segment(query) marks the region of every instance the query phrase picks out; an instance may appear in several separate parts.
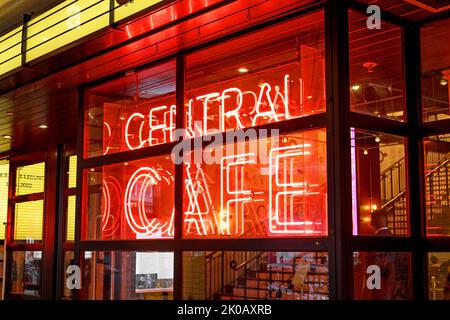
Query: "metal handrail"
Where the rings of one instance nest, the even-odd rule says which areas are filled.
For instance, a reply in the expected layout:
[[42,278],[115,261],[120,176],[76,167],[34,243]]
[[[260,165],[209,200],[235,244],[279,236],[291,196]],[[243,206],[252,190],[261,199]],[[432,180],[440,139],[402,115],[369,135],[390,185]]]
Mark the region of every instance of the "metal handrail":
[[[448,153],[441,163],[439,163],[436,167],[431,170],[425,175],[425,179],[429,178],[432,175],[438,171],[444,166],[449,163],[450,163],[450,153]],[[386,208],[388,207],[394,202],[398,199],[403,197],[406,193],[406,189],[399,193],[394,197],[383,205],[382,204],[382,208]],[[395,165],[402,160],[404,160],[404,158],[402,158],[402,159],[395,163],[394,165]]]

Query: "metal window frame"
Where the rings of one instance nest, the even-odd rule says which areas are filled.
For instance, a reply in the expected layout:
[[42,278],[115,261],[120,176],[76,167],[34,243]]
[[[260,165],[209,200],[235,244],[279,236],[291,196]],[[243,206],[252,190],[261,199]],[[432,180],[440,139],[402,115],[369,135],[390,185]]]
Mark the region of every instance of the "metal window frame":
[[[427,252],[432,251],[448,251],[450,247],[450,238],[426,238],[424,225],[425,209],[424,205],[422,139],[429,135],[448,132],[450,120],[422,124],[420,113],[421,108],[420,31],[421,22],[413,22],[382,11],[383,20],[401,27],[403,31],[402,41],[404,70],[405,122],[379,118],[350,111],[349,78],[348,9],[364,12],[369,5],[352,0],[326,1],[300,11],[292,12],[285,16],[260,23],[200,45],[143,65],[134,71],[176,59],[176,100],[179,107],[184,105],[184,80],[186,55],[284,21],[302,16],[317,10],[324,10],[327,113],[283,122],[283,132],[301,131],[314,128],[326,128],[327,134],[328,237],[323,238],[277,239],[207,239],[190,240],[181,238],[182,212],[182,192],[175,192],[175,219],[176,233],[173,240],[93,241],[81,241],[82,182],[84,169],[120,162],[140,159],[156,155],[169,153],[175,143],[170,143],[149,148],[92,158],[83,158],[84,136],[84,119],[83,92],[93,86],[123,76],[123,72],[86,84],[80,88],[78,135],[77,201],[76,208],[75,258],[78,265],[81,261],[81,251],[137,250],[174,251],[174,299],[182,299],[182,253],[189,250],[284,251],[327,251],[329,264],[329,299],[353,299],[353,251],[386,251],[407,252],[411,254],[411,275],[414,299],[422,300],[427,298]],[[376,131],[406,137],[407,176],[410,235],[406,237],[379,237],[353,236],[351,221],[350,150],[349,131],[351,127]],[[182,166],[175,166],[175,189],[182,191]],[[178,107],[176,121],[177,127],[184,127],[184,108]]]

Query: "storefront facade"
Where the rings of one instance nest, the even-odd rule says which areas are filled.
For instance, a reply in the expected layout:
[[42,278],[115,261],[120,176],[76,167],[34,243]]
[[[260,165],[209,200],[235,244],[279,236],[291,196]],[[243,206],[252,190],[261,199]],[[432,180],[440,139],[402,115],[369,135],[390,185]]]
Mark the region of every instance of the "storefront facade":
[[[1,109],[4,113],[1,172],[0,215],[4,222],[2,261],[3,299],[221,299],[278,299],[301,300],[358,299],[372,300],[450,299],[450,45],[450,9],[405,0],[399,8],[378,0],[379,7],[367,7],[374,1],[156,1],[144,5],[141,1],[66,1],[35,17],[26,18],[23,24],[0,39],[6,46],[0,53]],[[66,269],[70,266],[81,267],[81,288],[68,289]]]

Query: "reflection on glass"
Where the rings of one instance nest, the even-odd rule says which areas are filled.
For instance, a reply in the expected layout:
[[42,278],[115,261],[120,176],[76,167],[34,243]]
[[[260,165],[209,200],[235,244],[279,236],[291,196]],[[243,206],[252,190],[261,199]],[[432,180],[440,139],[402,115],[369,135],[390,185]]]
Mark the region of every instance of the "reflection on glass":
[[353,235],[399,236],[405,236],[409,234],[409,219],[408,215],[406,181],[405,139],[401,137],[352,128],[350,133],[351,145],[351,168]]
[[86,184],[84,189],[83,224],[85,230],[84,239],[91,240],[115,240],[138,239],[172,238],[174,225],[174,165],[169,155],[89,169],[84,171],[84,180]]
[[10,286],[12,294],[22,294],[36,296],[40,295],[41,260],[42,256],[42,251],[12,251],[11,274],[9,278],[11,282]]
[[99,156],[147,147],[172,141],[172,133],[175,127],[175,62],[171,62],[134,73],[101,85],[88,90],[85,101],[86,106],[85,115],[85,140],[84,153],[85,157]]
[[[254,139],[217,148],[207,148],[198,153],[194,152],[187,155],[184,170],[185,189],[184,202],[184,223],[183,233],[185,238],[242,238],[323,236],[327,235],[327,205],[326,129],[318,129],[261,139]],[[196,160],[198,154],[203,155],[203,163]]]
[[328,300],[328,255],[324,252],[271,252],[261,251],[257,252],[241,251],[193,251],[191,252],[183,252],[183,299],[210,300],[235,300],[258,299],[283,300]]
[[8,197],[9,175],[9,161],[3,159],[0,163],[0,240],[3,240],[5,236],[5,230],[4,223],[6,223],[7,219]]
[[450,88],[449,84],[450,78],[450,47],[444,42],[450,38],[450,19],[446,18],[435,22],[421,26],[421,56],[422,78],[422,95],[423,121],[434,121],[450,118]]
[[162,252],[106,251],[104,252],[85,252],[83,266],[83,281],[82,298],[92,300],[166,300],[173,299],[173,252]]
[[406,300],[412,298],[411,269],[410,253],[394,252],[353,252],[353,259],[354,287],[354,299],[359,300]]
[[37,193],[44,192],[45,172],[45,162],[40,162],[42,163],[38,163],[17,168],[16,177],[16,195],[21,195]]
[[39,200],[35,201],[31,201],[27,202],[16,203],[15,208],[14,231],[14,242],[24,242],[31,243],[38,242],[42,241],[43,229],[43,200]]
[[401,28],[381,20],[381,29],[367,29],[367,15],[354,10],[349,10],[349,45],[350,79],[351,110],[360,113],[402,121],[404,120],[404,94],[402,32]]
[[187,89],[186,126],[189,136],[197,136],[233,129],[245,128],[324,112],[326,108],[325,89],[324,24],[323,12],[317,12],[286,23],[274,26],[193,54],[187,57],[186,84]]
[[424,150],[425,170],[424,174],[425,180],[425,194],[427,221],[427,236],[450,236],[450,134],[445,135],[433,136],[424,139]]
[[428,254],[428,277],[429,299],[434,300],[450,300],[450,252],[434,252]]

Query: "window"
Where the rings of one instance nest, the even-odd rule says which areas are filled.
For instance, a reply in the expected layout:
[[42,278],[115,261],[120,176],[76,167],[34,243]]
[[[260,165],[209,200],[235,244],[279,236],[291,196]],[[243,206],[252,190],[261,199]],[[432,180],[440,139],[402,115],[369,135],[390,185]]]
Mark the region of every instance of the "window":
[[450,134],[432,136],[424,139],[424,157],[425,163],[424,174],[426,211],[427,231],[427,235],[435,237],[442,236],[450,236],[450,189],[449,185],[450,181]]
[[65,157],[68,161],[68,169],[65,183],[67,183],[65,190],[66,211],[65,224],[65,241],[74,241],[75,237],[75,221],[76,199],[76,186],[77,164],[77,155],[70,155]]
[[356,252],[353,254],[354,280],[354,298],[358,300],[403,300],[412,299],[411,270],[411,262],[410,253],[394,252]]
[[189,136],[199,136],[221,131],[244,128],[301,117],[323,112],[326,108],[325,89],[325,69],[323,12],[319,12],[248,35],[187,56],[186,83],[186,126]]
[[450,36],[450,19],[444,19],[433,23],[422,26],[421,31],[421,56],[422,78],[422,96],[423,118],[424,122],[446,119],[450,119],[450,88],[449,84],[450,78],[450,48],[445,42]]
[[41,278],[41,269],[42,251],[15,251],[11,253],[12,260],[11,263],[12,265],[10,289],[10,293],[15,294],[21,294],[33,296],[40,296]]
[[227,300],[265,299],[272,300],[328,300],[328,254],[323,252],[303,252],[243,251],[189,251],[183,253],[183,299],[206,300],[204,299]]
[[206,148],[203,152],[203,163],[196,162],[196,150],[191,154],[185,164],[184,227],[184,236],[188,238],[246,238],[324,236],[327,234],[326,133],[324,129],[318,129],[228,145],[214,149]]
[[[260,299],[281,299],[324,300],[329,298],[328,279],[328,256],[325,245],[318,241],[316,252],[284,252],[276,247],[282,238],[305,238],[305,242],[328,236],[327,185],[327,163],[324,16],[323,10],[310,13],[179,57],[184,63],[169,62],[134,71],[103,84],[93,86],[84,91],[84,157],[78,160],[82,169],[81,234],[83,281],[82,297],[86,299],[160,299],[208,297],[216,299],[218,290],[205,292],[205,286],[212,286],[220,269],[205,271],[211,264],[208,259],[222,255],[222,262],[233,262],[230,257],[238,255],[236,276],[246,272],[248,277],[226,281],[250,281],[236,295],[241,298],[254,298],[254,289]],[[243,240],[241,252],[191,252],[186,246],[194,240],[206,245],[210,239],[239,241],[247,238],[263,245],[260,252],[250,251]],[[182,259],[183,276],[179,281],[180,291],[173,293],[173,269],[174,260]],[[184,92],[176,92],[176,75],[185,75]],[[174,129],[185,129],[186,134],[180,143],[175,143]],[[277,238],[275,248],[265,248],[268,238]],[[226,289],[232,282],[222,282],[221,297],[227,298]],[[179,111],[186,117],[176,128],[176,116]],[[264,271],[266,278],[251,278],[251,273]],[[180,214],[181,225],[175,226],[176,214]],[[194,257],[202,260],[203,265],[193,263]],[[307,126],[302,117],[313,120]],[[175,105],[182,97],[185,105]],[[238,265],[246,261],[252,262],[244,267]],[[278,122],[283,132],[274,126]],[[66,208],[71,209],[71,197]]]
[[17,168],[16,179],[16,188],[15,195],[23,195],[44,192],[45,165],[44,161],[39,163],[37,163]]
[[43,223],[44,213],[43,200],[38,200],[36,201],[20,202],[15,205],[14,234],[14,242],[41,242],[43,234]]
[[173,252],[147,252],[125,251],[84,251],[83,272],[83,281],[82,298],[93,300],[166,300],[173,299]]
[[409,221],[407,197],[405,146],[405,139],[401,137],[370,131],[352,128],[350,133],[351,139],[351,170],[353,233],[355,235],[394,236],[407,236],[409,232]]
[[351,111],[395,120],[404,121],[405,114],[404,97],[404,80],[402,39],[403,33],[401,28],[381,20],[381,29],[368,29],[366,23],[368,15],[354,10],[349,10],[349,49],[350,71],[350,85]]
[[88,90],[85,99],[85,140],[84,157],[91,157],[111,154],[123,151],[138,149],[172,141],[172,133],[175,127],[175,62],[171,62],[137,72],[131,72],[126,76]]
[[428,254],[428,280],[429,296],[428,296],[430,300],[450,300],[450,252],[433,252]]
[[14,243],[42,243],[43,237],[44,203],[45,166],[45,162],[40,162],[15,168],[16,172],[15,193],[13,197],[14,207],[14,226],[13,239]]
[[87,240],[114,240],[164,238],[172,238],[174,225],[174,165],[169,155],[128,162],[84,170],[84,194],[83,219],[85,228],[81,238]]
[[[9,170],[9,161],[5,160],[1,160],[0,163],[0,240],[3,240],[5,237],[5,228],[3,224],[7,222],[8,202]],[[0,272],[2,270],[0,267]]]

